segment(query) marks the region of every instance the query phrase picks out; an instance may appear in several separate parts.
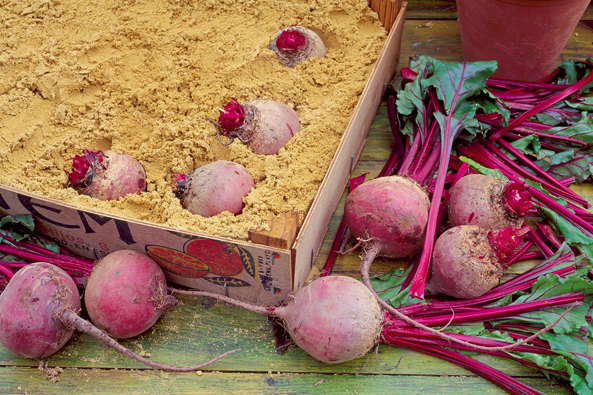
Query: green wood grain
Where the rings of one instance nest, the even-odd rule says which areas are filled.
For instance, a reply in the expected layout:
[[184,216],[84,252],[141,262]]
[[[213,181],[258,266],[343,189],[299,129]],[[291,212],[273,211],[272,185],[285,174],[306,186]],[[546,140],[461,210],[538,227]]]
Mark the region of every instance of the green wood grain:
[[[237,348],[244,349],[207,367],[203,371],[244,372],[266,372],[270,370],[285,373],[355,374],[364,369],[365,374],[384,375],[475,375],[465,370],[440,359],[407,350],[385,345],[380,346],[378,356],[380,362],[393,366],[402,360],[398,369],[388,369],[371,355],[367,364],[365,357],[349,362],[335,365],[319,362],[294,346],[281,356],[275,351],[274,340],[265,317],[207,298],[180,296],[182,304],[161,318],[153,328],[139,337],[119,341],[133,351],[158,362],[183,366],[189,366],[204,362],[224,352]],[[45,360],[50,366],[87,369],[147,369],[144,365],[122,356],[113,350],[103,346],[87,335],[78,333],[62,350]],[[514,376],[541,378],[541,374],[536,370],[514,362],[485,355],[477,355],[476,359]],[[0,366],[37,367],[38,362],[18,357],[0,347]]]
[[[302,374],[269,372],[249,373],[239,372],[233,373],[210,372],[177,374],[147,371],[128,370],[80,369],[67,369],[58,375],[60,381],[53,383],[44,379],[44,374],[35,368],[0,368],[0,393],[10,395],[62,393],[67,394],[71,393],[115,394],[135,395],[140,394],[166,394],[187,395],[204,394],[307,394],[374,395],[391,394],[424,395],[428,393],[443,395],[472,393],[497,395],[507,393],[478,377],[447,375],[416,376],[400,375],[389,376],[361,374],[340,374],[332,375],[313,373]],[[524,382],[550,395],[571,394],[570,389],[543,379],[525,378]]]

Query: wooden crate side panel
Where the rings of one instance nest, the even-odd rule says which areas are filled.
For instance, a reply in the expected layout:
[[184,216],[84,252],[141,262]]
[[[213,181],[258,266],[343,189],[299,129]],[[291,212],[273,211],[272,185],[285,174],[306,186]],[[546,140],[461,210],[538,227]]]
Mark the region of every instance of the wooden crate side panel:
[[362,148],[366,137],[381,101],[385,85],[390,82],[399,62],[399,55],[405,17],[406,3],[404,3],[394,25],[380,54],[374,68],[356,107],[335,155],[314,201],[297,236],[293,249],[294,271],[294,289],[301,288],[311,268],[315,257],[318,252],[329,223],[329,219],[334,211]]
[[369,7],[378,14],[379,19],[387,31],[390,32],[401,9],[403,4],[402,0],[368,0]]
[[290,251],[254,244],[250,244],[141,222],[84,209],[0,185],[0,213],[5,215],[32,214],[35,218],[37,230],[56,243],[81,256],[99,259],[116,250],[129,249],[147,254],[161,266],[170,281],[193,288],[223,294],[226,287],[229,296],[258,303],[277,304],[286,298],[292,288]]

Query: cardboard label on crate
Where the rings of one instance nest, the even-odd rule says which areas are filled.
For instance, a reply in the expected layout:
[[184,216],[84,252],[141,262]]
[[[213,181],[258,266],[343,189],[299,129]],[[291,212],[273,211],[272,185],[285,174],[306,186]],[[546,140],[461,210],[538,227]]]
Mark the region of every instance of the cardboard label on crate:
[[23,192],[0,186],[0,212],[4,214],[32,214],[36,221],[36,229],[51,240],[78,255],[98,259],[116,250],[131,249],[145,253],[161,266],[171,282],[202,290],[219,293],[228,292],[229,296],[259,303],[276,304],[285,299],[292,289],[290,251],[254,244],[242,243],[210,236],[112,216],[77,207]]

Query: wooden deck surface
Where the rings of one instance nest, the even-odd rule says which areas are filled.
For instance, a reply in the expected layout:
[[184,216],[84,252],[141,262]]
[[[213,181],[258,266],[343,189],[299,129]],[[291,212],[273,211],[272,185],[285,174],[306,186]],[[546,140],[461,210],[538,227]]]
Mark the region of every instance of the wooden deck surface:
[[[281,356],[274,350],[274,340],[266,318],[209,299],[181,297],[182,304],[163,318],[146,334],[121,342],[134,351],[155,361],[171,364],[190,365],[205,361],[223,352],[240,347],[245,349],[211,365],[202,372],[174,374],[148,369],[99,344],[87,335],[76,335],[64,349],[45,361],[50,369],[58,367],[63,371],[47,375],[38,369],[39,362],[18,358],[0,346],[0,394],[58,394],[81,393],[122,394],[413,394],[502,394],[507,393],[488,381],[450,363],[418,353],[387,346],[380,346],[377,356],[371,354],[368,363],[365,358],[338,365],[329,365],[318,362],[297,348],[292,348]],[[435,0],[411,1],[409,3],[403,37],[400,67],[407,65],[408,58],[415,54],[425,54],[447,61],[462,61],[462,53],[455,1]],[[377,114],[366,144],[354,173],[358,175],[367,172],[374,178],[391,150],[392,143],[384,104]],[[523,381],[547,394],[572,394],[571,388],[548,381],[537,371],[521,364],[482,355],[475,358]],[[593,58],[593,7],[590,6],[559,60]],[[344,197],[333,217],[322,249],[315,262],[316,267],[322,267],[342,212]],[[359,258],[355,255],[339,256],[333,273],[357,276]],[[382,273],[392,268],[393,262],[379,260],[373,264],[373,273]]]

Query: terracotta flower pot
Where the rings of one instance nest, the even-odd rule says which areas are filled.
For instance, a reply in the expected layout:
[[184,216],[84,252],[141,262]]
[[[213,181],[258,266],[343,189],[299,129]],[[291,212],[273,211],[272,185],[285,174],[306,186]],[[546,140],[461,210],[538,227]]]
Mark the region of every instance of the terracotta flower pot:
[[529,81],[535,81],[545,76],[550,72],[573,31],[591,0],[457,0],[463,52],[465,61],[494,60],[498,61],[498,69],[494,76],[500,78]]

